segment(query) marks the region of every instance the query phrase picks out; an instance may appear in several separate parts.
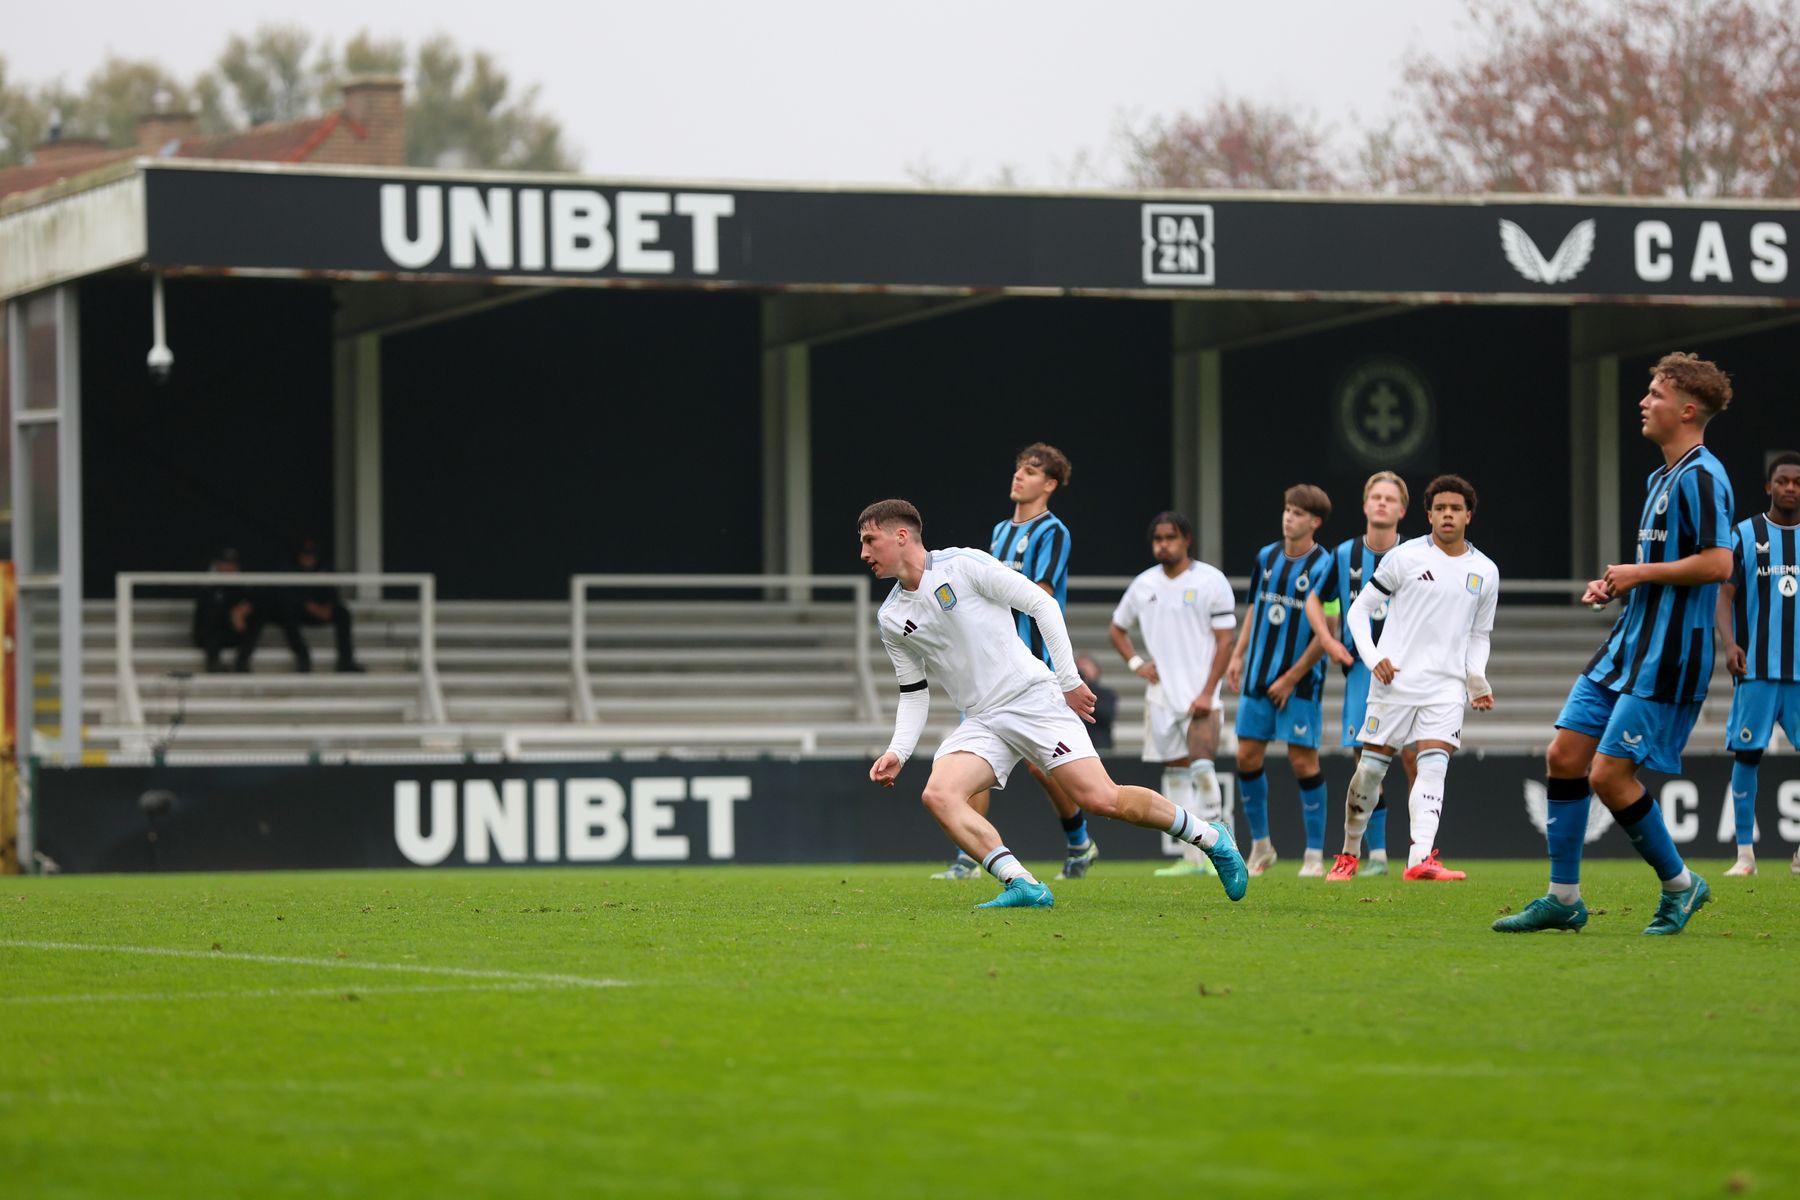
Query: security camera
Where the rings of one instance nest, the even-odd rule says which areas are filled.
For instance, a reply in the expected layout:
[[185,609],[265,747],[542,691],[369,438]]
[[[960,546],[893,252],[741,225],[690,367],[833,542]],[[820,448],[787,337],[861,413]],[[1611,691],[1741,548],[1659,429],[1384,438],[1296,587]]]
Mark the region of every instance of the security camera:
[[159,385],[167,382],[171,375],[174,361],[173,352],[165,345],[159,344],[152,347],[147,356],[147,367],[152,381]]

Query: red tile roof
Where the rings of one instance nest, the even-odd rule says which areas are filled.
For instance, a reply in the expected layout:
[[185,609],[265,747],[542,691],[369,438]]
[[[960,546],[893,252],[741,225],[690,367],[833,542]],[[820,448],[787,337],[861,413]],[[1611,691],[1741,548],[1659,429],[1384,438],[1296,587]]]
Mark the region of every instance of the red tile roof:
[[[340,111],[325,116],[288,122],[266,124],[231,133],[184,139],[174,151],[175,157],[266,162],[299,162],[307,160],[340,125],[360,140],[367,136],[367,130]],[[52,161],[0,169],[0,197],[39,188],[144,154],[154,155],[156,151],[134,148],[100,150],[90,154],[73,154]]]

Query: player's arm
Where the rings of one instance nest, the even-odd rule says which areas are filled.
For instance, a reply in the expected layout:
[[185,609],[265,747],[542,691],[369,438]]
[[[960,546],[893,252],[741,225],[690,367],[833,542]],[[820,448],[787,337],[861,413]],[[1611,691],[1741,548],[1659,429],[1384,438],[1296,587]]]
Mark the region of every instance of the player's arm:
[[1086,721],[1093,723],[1094,695],[1081,679],[1074,665],[1074,655],[1061,609],[1051,597],[1021,576],[997,565],[973,565],[967,575],[972,587],[986,598],[1028,614],[1035,621],[1053,661],[1056,678],[1070,706]]
[[1737,594],[1739,573],[1734,570],[1734,577],[1720,586],[1715,608],[1715,623],[1718,643],[1726,649],[1726,666],[1731,675],[1742,678],[1747,672],[1747,656],[1745,648],[1736,642],[1734,613],[1735,599]]
[[1488,710],[1494,706],[1493,690],[1486,676],[1491,647],[1491,636],[1497,608],[1499,580],[1497,572],[1491,585],[1479,599],[1465,650],[1465,679],[1472,706],[1479,710]]
[[1315,635],[1295,663],[1272,682],[1267,694],[1277,709],[1282,708],[1293,691],[1325,654],[1325,647]]
[[1358,655],[1374,676],[1384,685],[1391,683],[1398,669],[1378,651],[1372,623],[1375,613],[1404,582],[1399,553],[1390,553],[1384,558],[1367,585],[1358,593],[1345,618]]
[[1679,484],[1677,504],[1685,520],[1691,520],[1698,551],[1672,562],[1615,564],[1608,567],[1603,579],[1613,597],[1621,595],[1638,585],[1693,586],[1726,582],[1732,578],[1736,557],[1732,550],[1731,499],[1728,482],[1699,470]]
[[929,711],[929,690],[922,666],[904,647],[893,642],[884,629],[882,641],[894,666],[899,684],[900,697],[896,712],[894,733],[886,750],[870,768],[870,779],[890,788],[904,765],[916,748],[923,731]]
[[1117,623],[1116,614],[1115,619],[1109,627],[1109,638],[1113,647],[1133,673],[1151,683],[1159,682],[1159,676],[1154,662],[1146,660],[1138,656],[1131,639],[1129,631]]
[[1304,610],[1306,619],[1313,632],[1313,642],[1321,647],[1321,655],[1329,655],[1333,661],[1345,666],[1353,665],[1355,658],[1335,635],[1333,623],[1329,622],[1324,612],[1324,603],[1316,593],[1310,593],[1305,602]]

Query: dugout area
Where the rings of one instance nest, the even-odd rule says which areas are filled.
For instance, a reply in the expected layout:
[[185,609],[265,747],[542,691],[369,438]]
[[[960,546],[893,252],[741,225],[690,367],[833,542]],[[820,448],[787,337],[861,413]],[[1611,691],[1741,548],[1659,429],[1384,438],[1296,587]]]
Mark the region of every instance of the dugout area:
[[[107,633],[84,625],[83,602],[110,599],[118,571],[201,569],[217,546],[237,546],[249,568],[282,569],[297,538],[318,537],[328,563],[346,571],[432,572],[443,599],[558,600],[576,572],[854,574],[854,514],[869,500],[899,493],[921,505],[932,544],[985,544],[1018,446],[1042,438],[1070,453],[1076,477],[1055,508],[1074,530],[1076,575],[1132,575],[1145,564],[1144,523],[1171,504],[1195,519],[1198,554],[1235,576],[1277,531],[1282,489],[1296,481],[1321,483],[1338,507],[1325,539],[1349,535],[1367,474],[1395,468],[1417,487],[1440,469],[1468,475],[1483,497],[1472,537],[1516,580],[1567,580],[1617,558],[1633,537],[1639,480],[1655,466],[1634,414],[1650,362],[1677,347],[1717,358],[1733,375],[1739,398],[1707,440],[1729,469],[1744,513],[1760,494],[1765,452],[1792,448],[1800,290],[1787,264],[1800,235],[1800,207],[1520,197],[1365,199],[1229,194],[945,193],[138,160],[0,202],[0,259],[10,537],[29,643],[32,613],[55,612],[60,708],[82,712],[79,646]],[[1587,257],[1532,264],[1506,225],[1547,251],[1585,228]],[[173,367],[164,381],[146,370],[159,291]],[[72,765],[83,749],[75,739],[37,748]]]

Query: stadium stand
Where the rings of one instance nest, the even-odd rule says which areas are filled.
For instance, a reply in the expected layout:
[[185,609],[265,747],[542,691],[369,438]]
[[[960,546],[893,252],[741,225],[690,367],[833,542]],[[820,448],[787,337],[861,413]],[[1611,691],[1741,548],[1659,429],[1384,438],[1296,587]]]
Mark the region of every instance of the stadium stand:
[[[891,668],[878,642],[868,640],[866,676],[856,668],[855,604],[847,600],[595,599],[587,603],[586,667],[594,724],[577,723],[572,689],[571,606],[563,602],[438,601],[435,658],[445,709],[443,722],[430,721],[421,700],[419,604],[411,599],[353,602],[366,675],[296,674],[273,636],[250,674],[205,674],[188,637],[189,601],[146,597],[133,603],[133,654],[144,725],[121,723],[113,601],[87,601],[85,608],[85,724],[89,751],[121,763],[163,751],[171,762],[221,758],[360,759],[405,754],[563,758],[676,754],[862,755],[878,753],[890,735]],[[1473,751],[1541,750],[1571,680],[1597,644],[1610,618],[1575,605],[1516,603],[1503,605],[1490,672],[1500,704],[1496,712],[1469,720],[1464,743]],[[1105,629],[1122,579],[1077,579],[1068,615],[1076,646],[1101,656],[1120,695],[1116,753],[1135,756],[1141,744],[1142,693],[1110,661]],[[1721,672],[1692,741],[1697,748],[1719,744],[1730,695]],[[39,672],[34,706],[37,726],[48,737],[57,733],[56,678]],[[1334,672],[1324,704],[1328,747],[1335,747],[1342,693]],[[53,613],[43,612],[36,662],[56,663]],[[942,736],[957,716],[941,696],[934,706],[926,741]],[[880,711],[870,717],[862,681],[872,677]],[[331,631],[308,630],[322,653]]]

